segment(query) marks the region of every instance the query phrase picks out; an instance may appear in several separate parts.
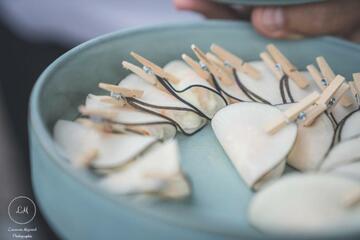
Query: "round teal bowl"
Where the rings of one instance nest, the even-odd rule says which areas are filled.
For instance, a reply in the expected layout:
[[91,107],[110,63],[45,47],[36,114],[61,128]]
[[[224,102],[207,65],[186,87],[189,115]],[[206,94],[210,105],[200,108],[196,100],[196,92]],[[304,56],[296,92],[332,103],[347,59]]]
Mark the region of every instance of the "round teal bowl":
[[[211,43],[218,43],[247,60],[256,60],[270,40],[263,38],[253,31],[250,25],[244,23],[224,22],[204,22],[191,24],[168,25],[127,30],[109,34],[84,43],[63,55],[48,67],[38,79],[31,96],[29,121],[32,181],[38,205],[51,226],[60,237],[67,239],[211,239],[258,238],[263,236],[250,226],[247,220],[247,208],[253,194],[238,175],[215,138],[209,126],[192,137],[177,136],[180,146],[182,167],[191,180],[192,188],[192,197],[182,201],[169,201],[139,196],[114,196],[103,191],[96,186],[97,178],[88,172],[75,169],[58,153],[52,138],[52,129],[57,119],[74,119],[77,115],[77,107],[82,103],[89,92],[98,93],[97,83],[101,81],[115,83],[130,73],[121,68],[121,60],[133,61],[129,56],[129,51],[135,51],[161,65],[171,60],[180,58],[182,53],[191,54],[190,46],[193,42],[203,49],[208,49]],[[351,73],[357,71],[360,60],[360,46],[332,38],[325,37],[300,41],[272,41],[301,68],[314,61],[315,56],[324,55],[337,72],[349,77]]]

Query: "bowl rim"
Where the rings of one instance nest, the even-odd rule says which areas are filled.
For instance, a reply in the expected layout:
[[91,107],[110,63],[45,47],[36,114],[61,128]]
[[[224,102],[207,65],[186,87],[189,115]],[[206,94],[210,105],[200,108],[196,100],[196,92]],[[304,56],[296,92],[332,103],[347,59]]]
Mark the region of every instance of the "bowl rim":
[[[187,223],[171,218],[167,217],[162,214],[155,214],[139,206],[140,205],[124,199],[118,198],[102,190],[97,186],[90,183],[86,178],[70,165],[60,153],[56,149],[56,145],[41,116],[40,112],[40,102],[41,94],[47,82],[47,76],[50,75],[69,60],[80,52],[95,46],[100,43],[105,43],[116,38],[149,32],[179,29],[196,28],[207,28],[212,29],[216,28],[235,27],[249,31],[254,31],[249,23],[237,21],[215,20],[208,21],[196,21],[176,23],[171,23],[137,27],[129,28],[105,34],[89,40],[73,48],[60,56],[45,69],[38,78],[32,90],[29,103],[28,127],[31,135],[36,137],[43,150],[59,168],[90,191],[103,197],[117,206],[120,202],[123,207],[130,208],[135,211],[141,217],[153,219],[155,216],[157,220],[176,226],[185,227],[197,231],[231,237],[260,237],[252,232],[231,232],[221,228],[220,224],[214,224],[214,222],[206,222],[206,224],[197,224],[193,222]],[[335,44],[344,47],[360,51],[360,45],[336,38],[327,36],[318,38],[319,40],[333,45]]]

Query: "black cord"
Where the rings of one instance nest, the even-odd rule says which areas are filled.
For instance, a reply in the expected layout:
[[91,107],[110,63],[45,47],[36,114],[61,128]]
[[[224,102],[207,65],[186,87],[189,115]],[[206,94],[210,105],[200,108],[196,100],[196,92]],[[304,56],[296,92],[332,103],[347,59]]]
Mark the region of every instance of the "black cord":
[[206,86],[198,84],[189,85],[189,86],[181,90],[178,90],[173,87],[169,81],[164,78],[163,79],[169,86],[172,90],[178,93],[181,93],[186,91],[192,88],[196,87],[203,88],[214,93],[220,97],[225,103],[226,105],[227,103],[227,102],[225,98],[218,92],[220,91],[218,91]]
[[337,121],[333,113],[331,111],[329,114],[331,119],[336,126],[338,125]]
[[[295,103],[295,101],[292,95],[289,84],[289,79],[288,75],[285,74],[281,77],[279,85],[281,97],[284,104],[289,103]],[[286,96],[287,95],[288,97],[290,102],[287,101]]]
[[192,104],[188,102],[182,98],[177,94],[165,83],[163,78],[161,78],[156,75],[157,80],[161,83],[164,88],[172,95],[181,102],[188,106],[197,112],[197,114],[201,116],[202,117],[206,118],[207,120],[211,120],[211,118],[210,118],[199,109]]
[[181,90],[178,90],[173,87],[169,82],[169,81],[164,78],[163,78],[156,76],[157,79],[168,92],[175,97],[180,101],[192,108],[199,113],[199,115],[207,119],[207,120],[211,120],[211,118],[209,117],[199,109],[192,104],[181,97],[177,94],[175,93],[181,93],[186,91],[192,88],[197,87],[202,88],[214,93],[220,97],[224,102],[226,106],[227,104],[227,102],[225,98],[218,92],[213,89],[209,88],[209,87],[197,84],[191,85]]
[[259,101],[263,103],[271,105],[271,103],[267,101],[250,90],[242,83],[236,72],[236,70],[234,67],[232,70],[233,75],[238,86],[244,93],[247,97],[255,102],[257,102]]
[[346,122],[354,113],[359,112],[360,112],[360,108],[357,108],[357,109],[351,112],[342,119],[338,124],[336,130],[338,132],[337,136],[338,136],[337,140],[340,141],[341,141],[341,134],[344,126]]
[[211,73],[210,72],[211,79],[216,89],[221,93],[222,93],[228,97],[235,100],[239,102],[247,102],[244,100],[242,100],[236,97],[235,97],[228,93],[224,90],[222,89],[220,85],[217,81],[215,76]]
[[[188,133],[182,128],[180,124],[171,118],[166,116],[159,113],[143,107],[144,106],[138,105],[140,104],[144,104],[142,105],[147,106],[157,108],[157,107],[161,109],[179,110],[179,108],[174,107],[170,108],[166,108],[149,104],[145,103],[134,98],[127,98],[127,102],[133,107],[135,108],[154,115],[159,116],[173,123],[183,134],[187,136],[191,136],[198,132],[204,128],[206,124],[192,133]],[[188,111],[191,109],[187,109],[183,108],[186,109],[183,111]],[[195,111],[191,111],[189,112],[193,112]]]
[[281,77],[279,84],[279,87],[281,96],[283,103],[283,104],[287,104],[288,103],[286,99],[284,88],[284,82],[287,77],[285,74]]
[[159,109],[165,109],[172,110],[183,111],[192,112],[198,115],[198,112],[190,108],[177,107],[163,106],[154,105],[149,103],[147,103],[132,97],[125,97],[126,101],[129,102],[129,101],[133,102],[149,107]]
[[325,155],[325,157],[326,157],[335,144],[336,140],[337,132],[337,126],[335,122],[334,122],[332,118],[328,113],[328,112],[323,113],[326,115],[331,122],[332,124],[334,133],[332,139],[331,143],[328,150],[327,151]]
[[291,103],[295,103],[293,96],[292,96],[289,84],[289,78],[286,74],[285,82],[285,86],[287,93],[287,94],[289,98]]

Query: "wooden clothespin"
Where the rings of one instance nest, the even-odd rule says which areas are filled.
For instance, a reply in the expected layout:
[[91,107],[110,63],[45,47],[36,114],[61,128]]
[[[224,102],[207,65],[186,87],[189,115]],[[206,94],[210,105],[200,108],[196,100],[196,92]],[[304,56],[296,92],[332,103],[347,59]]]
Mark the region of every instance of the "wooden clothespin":
[[147,127],[141,126],[132,126],[116,123],[112,123],[111,126],[111,128],[113,132],[122,133],[134,133],[142,135],[149,136],[150,134],[150,132],[145,128]]
[[211,51],[224,62],[231,65],[233,67],[237,70],[242,72],[250,76],[251,78],[256,79],[260,79],[261,77],[261,73],[255,68],[250,64],[245,62],[244,60],[228,51],[218,45],[214,44],[212,44],[210,48]]
[[197,74],[203,79],[210,81],[210,74],[208,72],[201,68],[200,64],[187,55],[186,54],[182,54],[182,58]]
[[93,98],[94,98],[98,101],[102,102],[103,103],[107,103],[113,105],[113,107],[125,107],[123,106],[127,105],[126,101],[120,98],[119,99],[115,99],[114,97],[102,95],[92,95],[91,93],[92,97]]
[[234,83],[231,77],[219,67],[215,65],[212,61],[209,60],[206,56],[198,47],[193,44],[191,47],[195,54],[202,63],[206,65],[209,71],[217,78],[226,85],[230,85],[234,84]]
[[110,109],[91,108],[90,108],[82,105],[78,109],[80,113],[85,116],[94,116],[99,117],[105,119],[113,119],[117,116],[118,112],[114,110]]
[[80,168],[86,167],[88,166],[98,157],[99,153],[98,149],[94,148],[91,148],[86,151],[80,156],[75,159],[74,159],[73,163],[75,167]]
[[353,73],[353,82],[356,86],[356,88],[360,90],[360,72],[358,73]]
[[270,70],[274,75],[276,78],[276,79],[280,81],[284,73],[283,73],[282,69],[278,68],[275,62],[270,55],[266,52],[262,52],[260,55],[260,57],[264,62]]
[[306,88],[309,84],[309,82],[304,75],[300,73],[296,67],[281,53],[279,49],[274,46],[273,44],[268,44],[267,49],[271,56],[272,56],[276,63],[280,64],[282,69],[289,77],[290,78],[301,88]]
[[[316,58],[316,61],[322,74],[324,78],[329,84],[334,80],[335,76],[334,72],[333,71],[327,62],[324,57],[321,56]],[[340,102],[341,105],[345,107],[350,107],[353,103],[352,98],[347,95],[342,94],[342,97],[341,100],[337,94],[334,96],[336,99],[340,99]],[[349,84],[345,83],[344,83],[341,88],[342,88],[340,92],[339,90],[339,93],[346,92],[345,89],[345,88],[349,87],[347,85]]]
[[360,205],[360,188],[357,188],[346,194],[343,200],[343,205],[347,208],[351,208],[357,206],[359,203]]
[[353,76],[353,81],[350,81],[349,83],[351,91],[355,98],[358,105],[360,106],[360,73],[354,73]]
[[146,136],[150,136],[151,134],[151,132],[144,126],[127,126],[126,129],[127,132],[131,132],[139,134]]
[[284,112],[283,113],[283,117],[276,119],[272,122],[265,126],[265,131],[269,134],[274,134],[289,123],[295,121],[305,109],[312,105],[319,99],[320,95],[318,92],[313,92],[313,93],[309,95]]
[[223,68],[226,68],[227,67],[225,63],[215,55],[209,52],[208,51],[205,55],[208,59],[217,65]]
[[95,129],[101,132],[110,133],[112,132],[112,128],[110,124],[102,122],[95,122],[89,119],[85,118],[79,118],[75,120],[77,121],[75,122],[82,124],[80,125],[86,126],[86,127]]
[[135,58],[135,59],[146,67],[148,68],[155,74],[162,78],[164,78],[168,81],[173,84],[176,84],[180,82],[176,77],[169,73],[165,71],[159,66],[145,58],[138,54],[134,52],[130,52],[130,55]]
[[[309,126],[314,122],[316,118],[330,107],[336,104],[338,100],[334,97],[337,92],[341,90],[341,85],[345,82],[345,78],[339,75],[337,75],[334,80],[330,83],[328,87],[326,87],[319,98],[316,102],[313,108],[309,109],[310,110],[306,112],[306,118],[304,122],[303,123],[304,126]],[[344,94],[344,92],[341,93]]]
[[335,78],[335,74],[323,56],[320,56],[316,58],[316,61],[323,76],[329,83]]
[[[321,74],[314,65],[309,65],[308,64],[307,69],[317,85],[321,90],[324,90],[331,82],[335,77],[333,79],[334,74],[328,65],[323,57],[318,57],[317,61],[322,70]],[[335,93],[334,98],[335,100],[336,98],[336,105],[340,99],[340,103],[342,103],[342,99],[347,98],[348,98],[345,94],[348,88],[348,84],[344,82],[340,89]],[[352,102],[350,98],[349,100],[345,100],[345,102],[350,101],[352,105]],[[327,77],[324,76],[326,75]],[[328,80],[331,79],[330,81]]]
[[[150,135],[150,132],[143,126],[126,126],[126,125],[114,122],[115,123],[103,122],[95,122],[89,119],[84,118],[80,118],[75,121],[81,124],[90,128],[93,128],[97,130],[106,134],[107,133],[114,133],[112,132],[121,133],[130,133],[128,132],[144,135]],[[113,119],[109,119],[105,118],[108,120],[112,120]]]
[[314,80],[317,86],[323,91],[329,84],[329,82],[325,79],[323,78],[321,74],[315,66],[311,64],[307,66],[307,69],[309,73]]
[[135,90],[121,87],[116,85],[104,83],[99,83],[98,86],[100,88],[113,93],[118,94],[121,96],[126,97],[130,97],[139,98],[143,96],[143,91],[141,90]]
[[[345,97],[349,97],[346,95],[350,89],[350,86],[347,82],[346,84],[346,79],[343,84],[340,87],[335,94],[333,98],[334,101],[333,101],[331,106],[329,106],[333,109],[337,104],[341,102],[341,100]],[[353,101],[351,101],[351,106],[353,103]]]
[[145,80],[149,83],[153,85],[156,85],[158,82],[155,76],[148,74],[141,68],[133,64],[126,61],[123,61],[122,64],[123,67],[128,70],[132,72],[136,75]]
[[100,102],[111,104],[115,107],[123,107],[127,105],[126,101],[125,101],[122,99],[116,99],[110,96],[100,96],[99,99]]
[[141,68],[137,66],[126,61],[123,61],[122,64],[125,69],[129,70],[152,85],[166,93],[169,93],[161,84],[156,78],[154,75],[147,73]]
[[209,61],[210,61],[215,65],[221,69],[228,74],[229,77],[230,75],[233,80],[233,72],[230,66],[227,65],[221,60],[216,56],[213,54],[209,52],[208,52],[205,54]]

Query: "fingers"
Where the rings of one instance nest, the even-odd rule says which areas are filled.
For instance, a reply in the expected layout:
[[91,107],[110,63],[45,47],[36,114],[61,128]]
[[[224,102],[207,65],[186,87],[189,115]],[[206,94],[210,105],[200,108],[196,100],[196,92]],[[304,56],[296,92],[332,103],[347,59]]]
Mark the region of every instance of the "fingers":
[[[345,0],[341,1],[335,0],[325,2],[281,7],[257,7],[252,10],[251,17],[252,24],[257,31],[263,35],[270,38],[278,38],[295,39],[307,36],[333,35],[347,38],[351,40],[360,42],[360,14],[357,13],[360,8],[360,0]],[[251,9],[237,9],[230,6],[214,2],[210,0],[173,0],[176,7],[181,10],[186,10],[195,11],[209,18],[226,19],[245,19],[250,16]]]
[[230,6],[218,3],[208,0],[173,0],[175,5],[177,9],[182,10],[188,10],[197,12],[203,15],[208,18],[227,19],[238,19],[241,17],[236,9],[231,8]]
[[251,18],[252,23],[256,30],[263,35],[267,37],[274,38],[282,38],[289,34],[287,32],[285,29],[285,19],[284,15],[283,10],[282,8],[274,8],[269,7],[265,8],[255,8],[253,11]]
[[360,7],[360,1],[356,0],[350,0],[338,1],[328,1],[328,2],[282,7],[261,7],[254,9],[251,18],[251,20],[256,30],[260,33],[271,38],[297,38],[301,36],[314,36],[327,34],[340,36],[349,37],[359,30],[360,22],[360,16],[357,12]]

